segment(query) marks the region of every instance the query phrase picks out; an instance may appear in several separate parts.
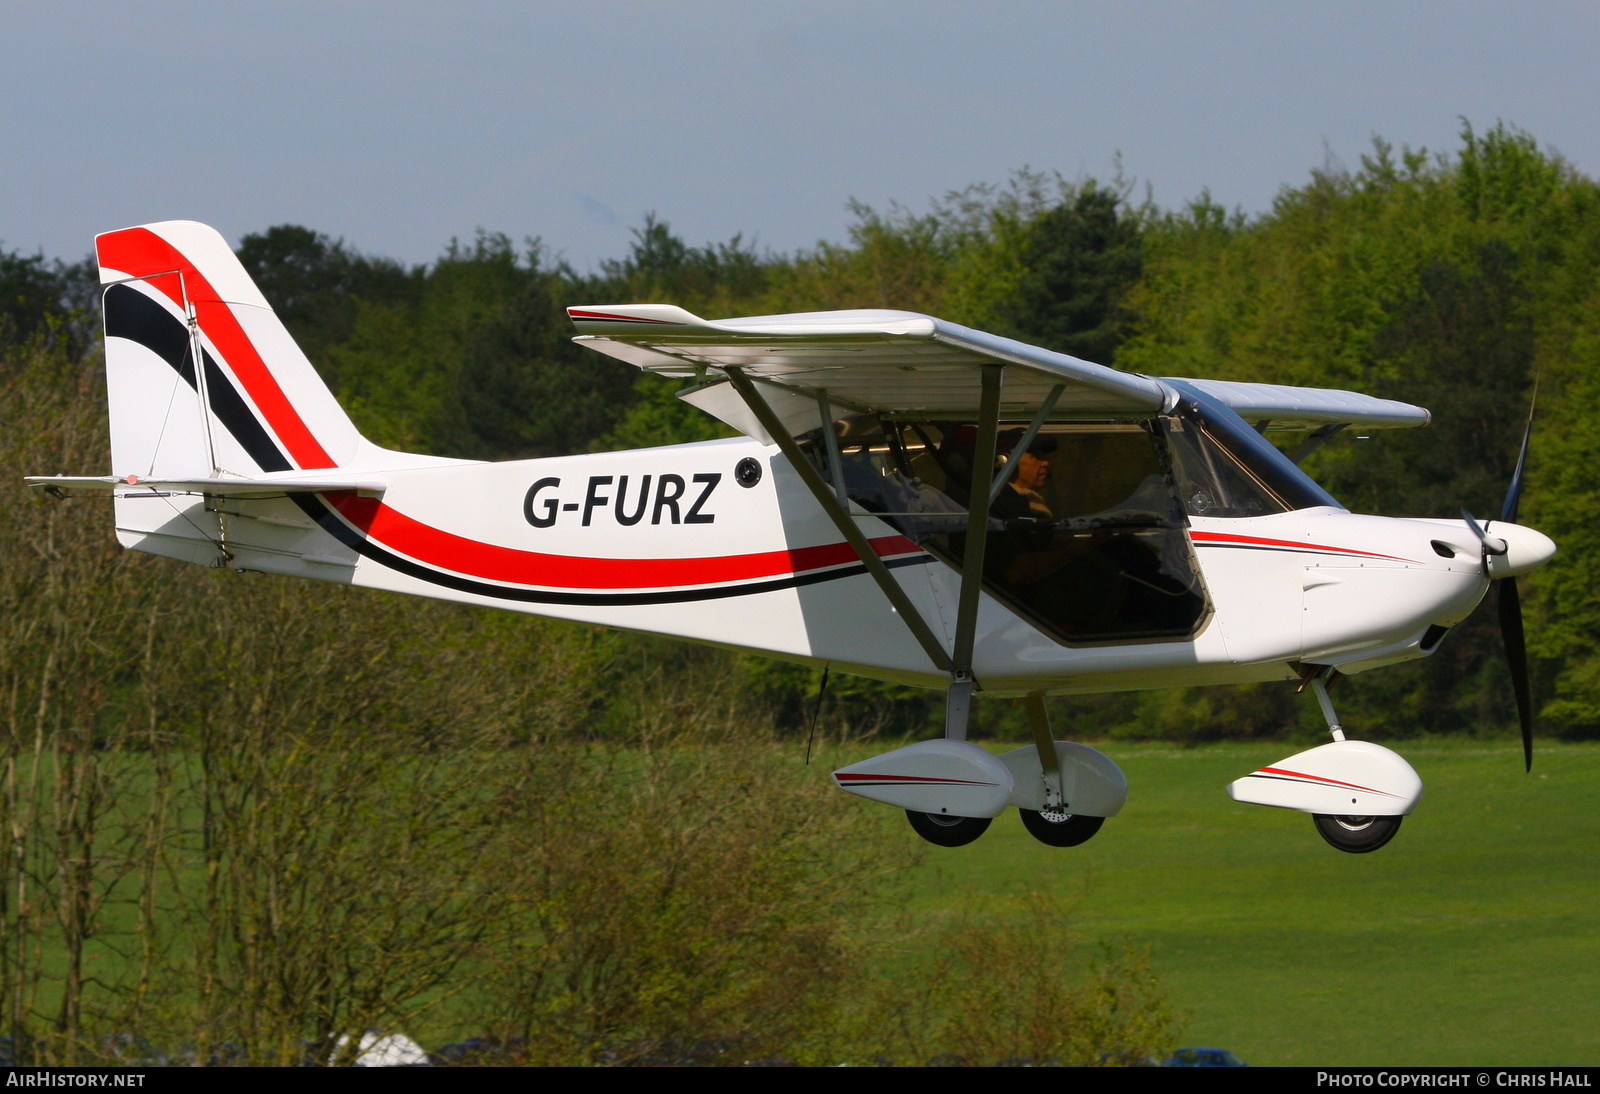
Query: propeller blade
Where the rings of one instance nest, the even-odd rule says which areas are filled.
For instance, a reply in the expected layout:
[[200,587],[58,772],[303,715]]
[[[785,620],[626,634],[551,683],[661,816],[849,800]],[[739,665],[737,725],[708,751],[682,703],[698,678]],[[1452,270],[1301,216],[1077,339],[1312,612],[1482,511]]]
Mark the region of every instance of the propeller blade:
[[1520,599],[1515,578],[1506,578],[1499,581],[1497,604],[1502,636],[1518,709],[1526,771],[1531,771],[1533,720],[1531,693]]
[[1487,565],[1487,555],[1504,555],[1507,551],[1506,542],[1498,538],[1491,538],[1470,512],[1464,506],[1461,511],[1463,519],[1481,542]]
[[1534,382],[1527,422],[1518,457],[1510,485],[1502,506],[1500,521],[1515,524],[1523,485],[1524,472],[1528,454],[1538,390],[1538,380],[1536,376]]
[[[1503,642],[1518,710],[1526,771],[1531,771],[1533,744],[1533,716],[1530,680],[1519,591],[1514,577],[1498,578],[1497,610]],[[1515,525],[1522,492],[1537,399],[1538,378],[1535,374],[1527,419],[1517,461],[1501,510],[1500,522]],[[1506,555],[1509,546],[1504,539],[1490,536],[1464,506],[1461,515],[1482,545],[1485,576],[1493,577],[1490,556]]]

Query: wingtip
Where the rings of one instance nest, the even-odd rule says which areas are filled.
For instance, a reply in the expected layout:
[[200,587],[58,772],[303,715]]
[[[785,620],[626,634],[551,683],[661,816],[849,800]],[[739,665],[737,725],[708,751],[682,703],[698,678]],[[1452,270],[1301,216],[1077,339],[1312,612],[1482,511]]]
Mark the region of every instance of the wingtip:
[[624,305],[582,305],[570,306],[566,309],[568,317],[584,334],[637,334],[653,330],[679,330],[707,326],[705,321],[678,306],[665,304],[628,304]]

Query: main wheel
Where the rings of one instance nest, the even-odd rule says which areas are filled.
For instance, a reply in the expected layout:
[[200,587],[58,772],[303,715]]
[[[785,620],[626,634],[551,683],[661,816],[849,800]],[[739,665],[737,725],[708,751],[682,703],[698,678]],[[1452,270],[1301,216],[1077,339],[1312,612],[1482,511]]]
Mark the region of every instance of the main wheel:
[[1019,809],[1024,826],[1033,837],[1046,845],[1058,847],[1076,846],[1090,840],[1100,829],[1106,818],[1053,811],[1038,811]]
[[907,810],[906,814],[912,827],[924,839],[939,846],[952,847],[962,846],[975,840],[985,832],[991,823],[991,818],[964,817]]
[[1403,816],[1342,816],[1317,814],[1312,816],[1317,830],[1324,840],[1336,849],[1352,854],[1369,853],[1382,847],[1393,837],[1400,827]]

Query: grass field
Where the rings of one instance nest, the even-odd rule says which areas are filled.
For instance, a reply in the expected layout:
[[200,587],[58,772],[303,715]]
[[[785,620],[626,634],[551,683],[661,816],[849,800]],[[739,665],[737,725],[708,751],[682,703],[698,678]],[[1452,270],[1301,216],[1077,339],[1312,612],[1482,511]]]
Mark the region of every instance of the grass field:
[[1423,800],[1390,845],[1371,855],[1343,855],[1323,843],[1305,814],[1232,803],[1222,790],[1226,782],[1298,749],[1270,743],[1181,750],[1144,745],[1108,748],[1130,778],[1130,803],[1092,842],[1076,849],[1049,849],[1029,838],[1013,813],[1004,814],[977,843],[955,850],[931,849],[918,878],[916,908],[931,917],[957,906],[1004,916],[1022,890],[1050,891],[1076,906],[1081,929],[1092,938],[1125,937],[1148,950],[1178,1008],[1190,1016],[1183,1043],[1227,1047],[1255,1065],[1539,1065],[1600,1063],[1600,745],[1541,746],[1532,775],[1523,775],[1519,746],[1431,742],[1399,747],[1426,783]]

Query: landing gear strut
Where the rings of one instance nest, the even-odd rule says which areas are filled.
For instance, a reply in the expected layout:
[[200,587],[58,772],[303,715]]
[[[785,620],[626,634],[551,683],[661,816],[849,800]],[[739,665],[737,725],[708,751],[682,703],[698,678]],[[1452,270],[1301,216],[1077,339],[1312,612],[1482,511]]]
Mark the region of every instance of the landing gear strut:
[[1361,854],[1379,850],[1395,836],[1405,815],[1411,812],[1422,792],[1422,781],[1402,756],[1374,743],[1347,739],[1328,694],[1331,682],[1338,679],[1337,671],[1325,665],[1305,665],[1301,690],[1312,689],[1334,741],[1269,764],[1229,785],[1228,791],[1233,800],[1293,809],[1311,814],[1317,831],[1328,845],[1344,853]]
[[[1317,831],[1329,845],[1341,851],[1354,854],[1368,853],[1383,847],[1398,832],[1403,816],[1357,816],[1314,814],[1313,819]],[[1335,742],[1344,742],[1346,738],[1328,693],[1328,687],[1325,677],[1333,676],[1332,671],[1314,672],[1309,681]]]
[[1033,732],[1045,794],[1044,808],[1039,810],[1019,808],[1018,812],[1027,831],[1040,842],[1053,847],[1073,847],[1088,841],[1100,830],[1106,817],[1073,813],[1064,795],[1064,781],[1043,692],[1036,692],[1026,696],[1025,705]]

